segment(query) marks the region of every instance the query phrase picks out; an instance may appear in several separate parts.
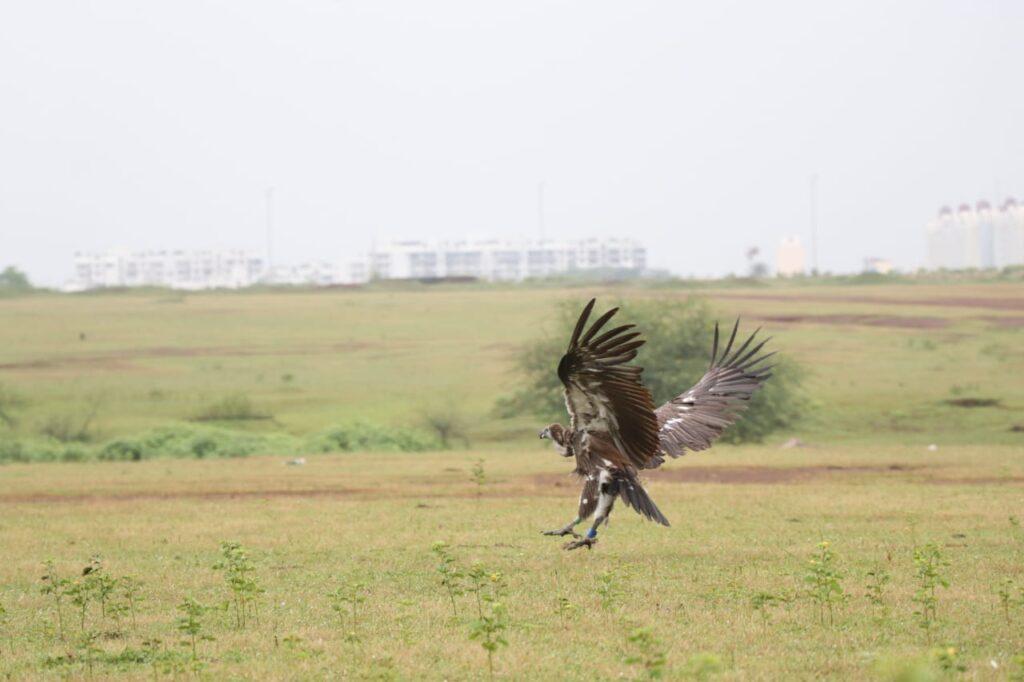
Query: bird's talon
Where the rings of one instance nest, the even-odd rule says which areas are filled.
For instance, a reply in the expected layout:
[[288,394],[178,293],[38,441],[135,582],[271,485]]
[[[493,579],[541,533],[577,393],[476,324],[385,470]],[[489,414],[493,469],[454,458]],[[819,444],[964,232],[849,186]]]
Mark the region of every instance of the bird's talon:
[[585,546],[589,551],[593,546],[597,542],[597,538],[591,538],[581,537],[577,534],[574,533],[577,539],[573,541],[568,542],[563,545],[563,549],[569,551]]
[[542,534],[546,536],[552,536],[561,537],[567,535],[572,535],[576,538],[582,537],[571,528],[561,528],[552,530],[542,531]]

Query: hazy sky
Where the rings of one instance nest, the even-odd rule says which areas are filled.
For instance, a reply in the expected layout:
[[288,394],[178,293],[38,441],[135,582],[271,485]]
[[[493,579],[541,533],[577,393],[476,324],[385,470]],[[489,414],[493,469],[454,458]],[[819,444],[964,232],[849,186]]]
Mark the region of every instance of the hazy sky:
[[547,236],[636,236],[649,247],[651,264],[685,275],[741,271],[746,247],[756,245],[772,254],[783,235],[809,236],[809,176],[819,175],[821,269],[856,271],[865,255],[889,256],[902,268],[924,261],[923,225],[941,204],[1024,193],[1024,2],[623,2],[251,0],[223,1],[33,0],[0,3],[0,264],[20,264],[38,281],[57,285],[70,276],[72,251],[121,247],[264,247],[265,189],[276,187],[276,261],[351,260],[378,239],[479,236],[537,236],[537,183],[545,182]]

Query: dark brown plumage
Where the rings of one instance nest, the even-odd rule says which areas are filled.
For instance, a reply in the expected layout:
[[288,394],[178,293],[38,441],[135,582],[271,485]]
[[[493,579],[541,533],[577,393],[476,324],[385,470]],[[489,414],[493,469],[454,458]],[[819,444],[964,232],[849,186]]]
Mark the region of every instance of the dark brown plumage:
[[[612,308],[586,327],[596,301],[592,299],[581,313],[557,369],[570,418],[569,428],[554,423],[540,433],[540,438],[551,438],[562,456],[576,458],[576,472],[584,481],[577,518],[565,527],[544,533],[551,535],[574,535],[577,539],[566,544],[567,550],[596,543],[597,528],[607,521],[616,497],[647,518],[668,527],[669,523],[640,484],[638,471],[660,467],[666,456],[679,457],[687,449],[704,450],[735,420],[757,388],[770,376],[769,367],[759,366],[770,354],[758,355],[767,340],[752,346],[756,331],[733,352],[738,326],[738,319],[723,353],[718,355],[719,330],[716,323],[710,368],[694,387],[655,410],[650,392],[641,384],[642,368],[627,364],[635,358],[638,350],[645,342],[631,324],[620,326],[598,335],[619,309]],[[584,539],[573,530],[578,523],[592,515],[595,521]]]

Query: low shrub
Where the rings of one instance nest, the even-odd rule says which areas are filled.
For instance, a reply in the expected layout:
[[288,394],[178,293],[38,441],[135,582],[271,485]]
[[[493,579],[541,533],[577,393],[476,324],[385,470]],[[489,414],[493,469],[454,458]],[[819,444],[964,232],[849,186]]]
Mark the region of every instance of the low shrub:
[[308,444],[308,449],[313,452],[392,451],[412,452],[445,449],[439,438],[419,430],[403,427],[393,427],[359,421],[333,427],[311,438]]
[[225,397],[203,408],[192,419],[196,421],[240,421],[273,419],[271,414],[259,411],[249,397],[243,394],[234,394]]
[[0,437],[0,463],[33,462],[114,461],[137,461],[161,458],[233,458],[261,454],[293,455],[298,454],[367,451],[415,452],[441,449],[445,447],[437,437],[423,431],[401,427],[391,427],[364,422],[354,422],[331,428],[308,438],[301,438],[285,433],[254,433],[202,425],[174,424],[132,436],[122,436],[98,445],[67,443],[51,438],[17,439],[12,436]]

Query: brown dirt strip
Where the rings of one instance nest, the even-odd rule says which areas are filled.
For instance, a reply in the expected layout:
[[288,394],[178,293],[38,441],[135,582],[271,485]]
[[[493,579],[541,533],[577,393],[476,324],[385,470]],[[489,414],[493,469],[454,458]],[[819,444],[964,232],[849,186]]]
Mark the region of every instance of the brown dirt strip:
[[978,309],[1024,311],[1024,297],[1006,298],[956,297],[937,297],[914,299],[908,298],[868,296],[856,296],[844,297],[815,294],[793,294],[789,295],[773,294],[746,294],[706,291],[701,293],[710,298],[745,300],[757,300],[787,302],[821,302],[838,304],[851,303],[914,306],[962,307]]
[[750,319],[767,322],[786,324],[860,325],[913,329],[938,329],[947,327],[951,324],[948,319],[932,317],[911,317],[856,314],[823,314],[821,315],[790,315],[754,316]]
[[[866,474],[883,475],[910,474],[906,482],[936,485],[1024,485],[1024,476],[987,477],[938,477],[933,475],[934,467],[894,463],[886,465],[766,467],[745,465],[729,466],[690,466],[644,473],[644,479],[651,482],[738,485],[792,485]],[[18,493],[0,493],[0,504],[104,503],[191,500],[202,501],[233,501],[288,498],[299,499],[324,498],[409,499],[476,498],[479,491],[455,489],[439,492],[434,484],[427,483],[406,489],[370,488],[299,488],[277,489],[141,491],[120,492]],[[578,488],[577,478],[569,474],[552,474],[548,473],[522,477],[491,486],[482,497],[493,498],[562,495],[565,490]]]
[[363,488],[316,488],[314,489],[272,489],[260,490],[156,491],[81,493],[76,492],[64,494],[54,493],[0,494],[0,503],[40,503],[44,504],[63,503],[91,503],[192,500],[210,501],[273,498],[296,498],[345,497],[374,491]]
[[250,347],[242,346],[218,347],[162,347],[130,349],[103,354],[79,355],[4,363],[0,364],[0,370],[41,369],[50,369],[66,367],[92,367],[112,369],[124,369],[130,367],[130,361],[138,360],[168,358],[219,357],[298,356],[328,354],[370,349],[375,347],[374,344],[359,342],[343,343],[285,348]]
[[1016,316],[980,316],[975,318],[992,324],[997,327],[1011,329],[1024,327],[1024,317]]

